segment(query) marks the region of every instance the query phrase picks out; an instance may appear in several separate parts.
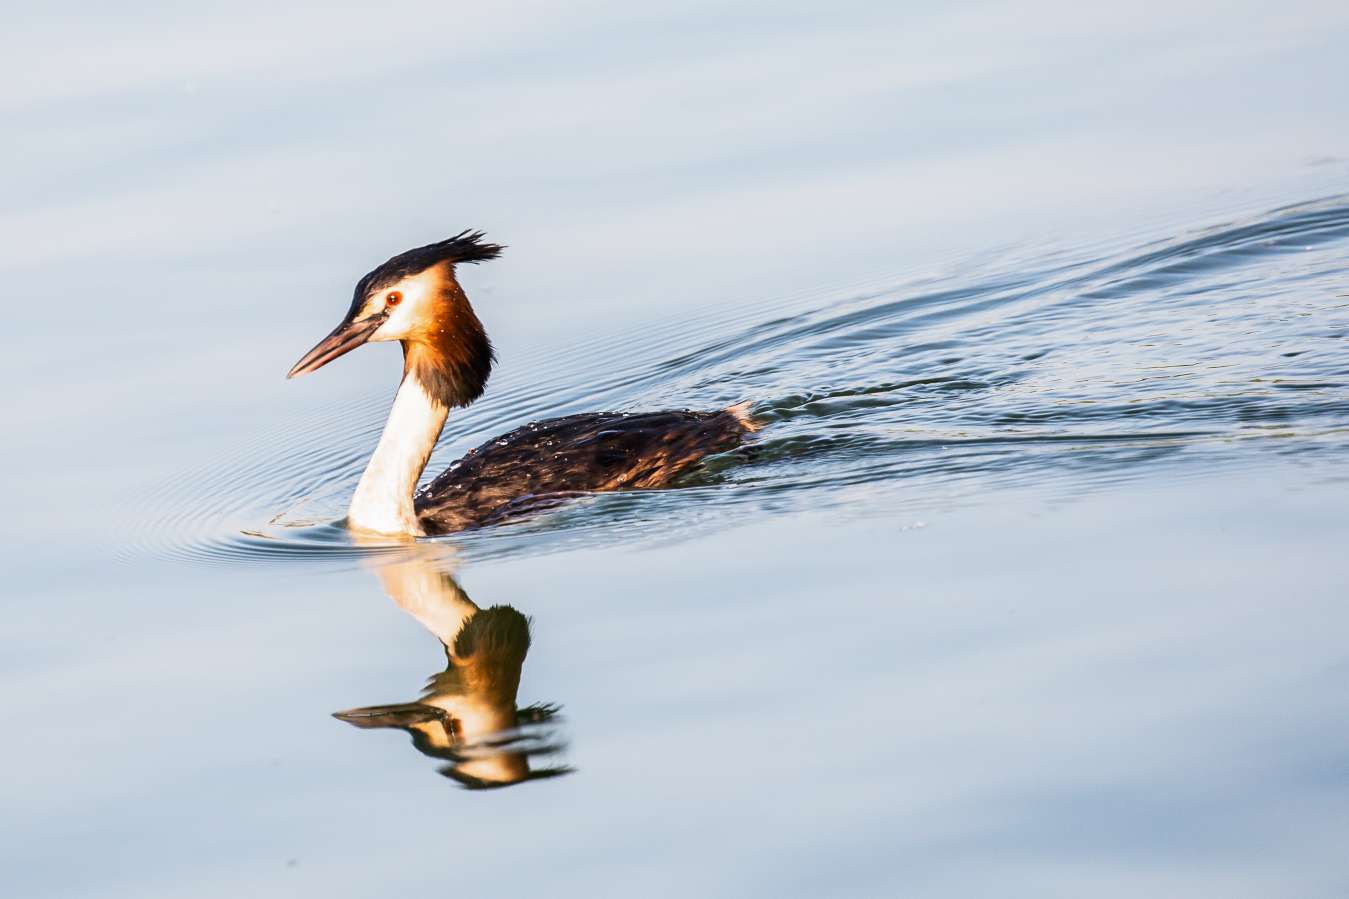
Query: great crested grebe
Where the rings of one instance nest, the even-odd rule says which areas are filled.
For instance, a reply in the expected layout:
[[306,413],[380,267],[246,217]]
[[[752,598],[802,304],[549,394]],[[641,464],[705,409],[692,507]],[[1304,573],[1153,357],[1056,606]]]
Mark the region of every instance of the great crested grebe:
[[532,423],[483,444],[453,464],[418,493],[415,488],[441,433],[450,408],[469,405],[481,395],[495,359],[491,343],[455,276],[455,264],[495,259],[504,247],[484,242],[482,232],[465,231],[446,240],[398,254],[363,277],[356,286],[349,311],[337,328],[298,361],[287,377],[309,373],[368,341],[401,341],[405,368],[385,429],[352,498],[347,521],[350,527],[368,531],[418,536],[448,533],[498,522],[543,502],[584,492],[663,486],[704,456],[736,447],[747,433],[758,430],[743,403],[720,411],[665,411],[645,413],[584,413]]

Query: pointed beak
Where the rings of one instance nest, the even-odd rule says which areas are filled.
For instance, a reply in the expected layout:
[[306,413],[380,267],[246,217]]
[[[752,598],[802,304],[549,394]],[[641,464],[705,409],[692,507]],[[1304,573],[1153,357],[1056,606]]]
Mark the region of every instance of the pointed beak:
[[371,336],[386,320],[387,315],[380,313],[363,319],[352,321],[345,321],[301,358],[288,373],[287,379],[315,371],[328,363],[367,342]]

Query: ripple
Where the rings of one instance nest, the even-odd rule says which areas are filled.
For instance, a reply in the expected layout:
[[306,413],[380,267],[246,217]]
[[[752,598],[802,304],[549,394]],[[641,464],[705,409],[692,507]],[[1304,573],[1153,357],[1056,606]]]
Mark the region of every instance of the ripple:
[[[496,379],[484,401],[454,415],[428,470],[435,474],[463,449],[531,419],[601,408],[708,407],[754,398],[754,414],[768,425],[753,447],[707,460],[678,489],[598,495],[518,523],[449,538],[472,557],[541,552],[598,542],[657,540],[762,514],[852,504],[855,488],[900,495],[915,510],[1008,485],[1047,484],[1082,490],[1141,476],[1161,464],[1252,465],[1265,453],[1343,453],[1342,424],[1349,416],[1345,244],[1349,242],[1349,201],[1337,195],[1187,232],[1150,236],[1116,249],[1062,247],[990,254],[954,276],[906,275],[847,289],[725,305],[707,314],[592,338],[568,348],[546,347],[513,370],[530,374]],[[404,545],[354,546],[339,520],[386,414],[390,386],[320,408],[278,431],[255,434],[207,466],[183,473],[137,504],[140,515],[131,550],[198,563],[305,560],[339,564]]]

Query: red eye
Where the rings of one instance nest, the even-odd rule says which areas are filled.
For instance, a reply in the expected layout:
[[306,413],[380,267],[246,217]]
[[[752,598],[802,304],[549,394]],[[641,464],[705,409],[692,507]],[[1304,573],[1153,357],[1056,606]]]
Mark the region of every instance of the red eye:
[[402,294],[396,290],[386,295],[386,306],[397,306],[402,300]]

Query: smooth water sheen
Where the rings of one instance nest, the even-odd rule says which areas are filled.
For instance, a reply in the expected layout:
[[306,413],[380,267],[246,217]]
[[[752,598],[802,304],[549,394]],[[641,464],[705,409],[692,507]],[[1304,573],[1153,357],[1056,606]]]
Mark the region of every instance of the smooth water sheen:
[[[306,16],[268,9],[268,30],[202,12],[180,20],[128,9],[118,21],[22,19],[11,59],[36,78],[0,91],[15,128],[3,266],[11,289],[4,447],[6,596],[0,685],[7,727],[0,860],[7,896],[982,896],[1344,896],[1349,885],[1349,121],[1343,116],[1349,15],[1333,4],[1274,10],[1255,5],[1083,13],[1077,6],[899,10],[889,5],[659,9],[605,3],[459,12],[398,2],[388,10]],[[467,227],[510,245],[500,260],[459,273],[502,358],[482,401],[452,414],[426,478],[468,449],[533,419],[597,409],[715,408],[746,400],[764,427],[747,448],[708,459],[673,489],[595,495],[506,526],[416,543],[353,537],[340,520],[388,410],[400,368],[394,347],[367,347],[300,381],[282,380],[288,365],[338,321],[358,275],[393,252]],[[59,32],[64,66],[35,52]]]

